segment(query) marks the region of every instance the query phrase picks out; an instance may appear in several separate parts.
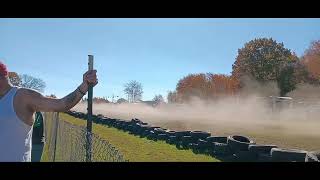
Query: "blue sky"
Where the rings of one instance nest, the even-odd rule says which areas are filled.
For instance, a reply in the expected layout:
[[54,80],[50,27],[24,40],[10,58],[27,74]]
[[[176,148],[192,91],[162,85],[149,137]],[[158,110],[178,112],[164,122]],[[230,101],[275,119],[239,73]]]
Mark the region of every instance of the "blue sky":
[[94,96],[113,96],[126,97],[123,91],[123,85],[131,80],[136,80],[142,83],[144,92],[142,100],[151,100],[155,94],[162,94],[165,98],[168,91],[175,89],[178,80],[190,73],[212,72],[229,74],[237,54],[237,50],[247,42],[255,38],[271,37],[293,51],[300,57],[307,48],[312,40],[320,39],[320,19],[237,19],[140,19],[62,19],[27,19],[22,19],[0,19],[0,60],[7,64],[9,70],[42,78],[46,82],[47,86],[44,94],[56,94],[59,98],[74,90],[82,82],[82,75],[87,69],[87,54],[93,54],[95,59],[95,67],[98,71],[99,84],[94,88]]

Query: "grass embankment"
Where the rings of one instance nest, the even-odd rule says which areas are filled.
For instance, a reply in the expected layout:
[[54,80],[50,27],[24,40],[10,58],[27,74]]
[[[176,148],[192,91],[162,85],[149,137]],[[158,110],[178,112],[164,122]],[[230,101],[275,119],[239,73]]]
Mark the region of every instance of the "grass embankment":
[[[132,135],[127,132],[121,131],[117,129],[93,123],[93,133],[98,134],[102,139],[106,139],[122,153],[125,159],[131,162],[218,162],[219,160],[207,155],[194,154],[191,150],[178,150],[174,145],[170,145],[163,141],[153,141],[146,138],[142,138]],[[86,121],[81,119],[75,118],[67,114],[61,113],[60,115],[60,119],[71,123],[77,125],[82,126],[86,126]],[[46,153],[44,152],[42,157],[42,161],[46,161],[48,159]],[[46,146],[43,151],[45,151],[48,149]]]

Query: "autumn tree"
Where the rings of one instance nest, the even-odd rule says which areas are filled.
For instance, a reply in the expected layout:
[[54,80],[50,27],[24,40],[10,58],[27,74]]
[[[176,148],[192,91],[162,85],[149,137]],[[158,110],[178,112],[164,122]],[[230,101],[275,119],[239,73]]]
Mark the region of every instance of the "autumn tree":
[[316,40],[318,41],[313,41],[310,46],[305,52],[302,58],[302,61],[303,63],[306,67],[312,78],[319,80],[320,80],[320,40]]
[[[234,95],[238,90],[239,84],[237,79],[227,75],[221,74],[203,73],[198,74],[190,74],[179,81],[176,88],[176,92],[175,96],[179,97],[183,101],[189,101],[192,96],[197,97],[204,100],[216,99],[220,97],[230,95]],[[170,102],[169,98],[172,98],[173,94],[168,94],[168,101]]]
[[10,82],[13,86],[17,86],[20,87],[22,82],[20,77],[19,76],[16,72],[9,72],[9,75],[8,73]]
[[177,94],[181,96],[181,100],[185,101],[189,101],[191,97],[198,97],[202,99],[204,99],[209,96],[207,95],[210,93],[209,89],[210,83],[208,74],[201,73],[197,74],[190,74],[179,80],[179,81],[176,87]]
[[[243,86],[243,82],[241,82],[241,77],[246,76],[250,76],[262,83],[268,81],[274,81],[278,83],[282,94],[290,90],[294,89],[294,82],[287,82],[293,78],[287,75],[294,74],[292,69],[299,60],[297,56],[288,49],[284,47],[283,43],[278,43],[271,38],[258,38],[250,41],[244,45],[244,47],[238,50],[238,55],[232,67],[232,76],[240,80],[241,86]],[[286,84],[281,84],[283,82]]]
[[214,97],[215,99],[222,96],[228,96],[236,94],[239,88],[239,84],[238,80],[230,76],[223,74],[210,74],[209,78],[210,82],[209,88],[210,94],[209,96]]

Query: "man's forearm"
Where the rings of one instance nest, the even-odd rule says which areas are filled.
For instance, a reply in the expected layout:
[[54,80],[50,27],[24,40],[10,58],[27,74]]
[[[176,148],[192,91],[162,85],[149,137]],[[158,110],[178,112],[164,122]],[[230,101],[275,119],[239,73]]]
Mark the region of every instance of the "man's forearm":
[[[81,100],[84,95],[81,92],[86,93],[88,89],[87,85],[83,84],[81,84],[77,89],[68,95],[61,99],[63,101],[64,105],[64,109],[65,111],[69,110],[73,107]],[[80,91],[79,90],[80,88]]]

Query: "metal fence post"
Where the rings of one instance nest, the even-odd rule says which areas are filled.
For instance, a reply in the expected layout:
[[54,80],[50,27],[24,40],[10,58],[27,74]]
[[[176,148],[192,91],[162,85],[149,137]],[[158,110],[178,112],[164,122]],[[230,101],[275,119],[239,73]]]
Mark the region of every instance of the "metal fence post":
[[58,112],[53,114],[56,114],[56,118],[54,115],[53,117],[55,120],[55,140],[54,145],[53,158],[53,162],[55,162],[56,153],[56,149],[58,136],[57,137],[58,131],[58,125],[59,121],[58,123],[59,117],[59,113]]
[[[86,138],[87,140],[86,157],[86,161],[89,162],[91,162],[92,148],[92,143],[91,139],[92,133],[92,101],[93,91],[93,87],[90,83],[89,85],[88,94],[88,104],[87,111],[88,109],[87,130]],[[88,70],[93,70],[93,57],[92,55],[88,55],[89,59],[88,60]]]

